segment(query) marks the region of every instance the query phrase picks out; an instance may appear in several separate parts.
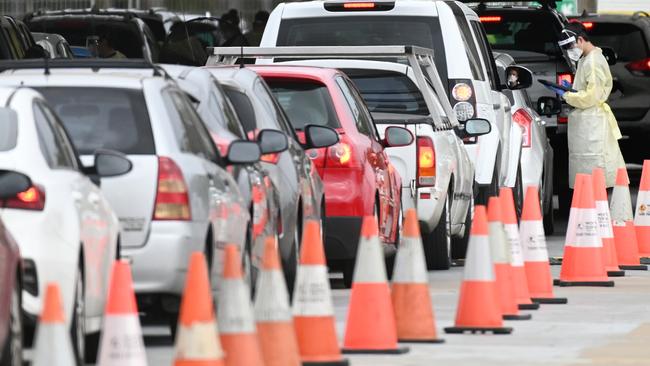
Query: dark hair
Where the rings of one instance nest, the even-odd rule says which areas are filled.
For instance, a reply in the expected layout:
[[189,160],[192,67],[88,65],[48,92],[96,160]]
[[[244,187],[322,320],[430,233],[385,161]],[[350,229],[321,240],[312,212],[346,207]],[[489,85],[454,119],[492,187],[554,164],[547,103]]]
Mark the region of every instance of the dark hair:
[[582,37],[585,41],[590,42],[589,35],[588,37],[587,31],[583,24],[580,22],[575,21],[568,24],[565,28],[565,29],[575,33],[576,41],[578,37]]
[[108,43],[108,44],[111,48],[115,48],[115,44],[117,43],[115,38],[116,38],[112,31],[109,29],[100,29],[98,36],[98,39],[101,41]]
[[270,15],[269,12],[262,10],[261,10],[257,12],[254,17],[254,23],[257,23],[266,24],[268,20]]

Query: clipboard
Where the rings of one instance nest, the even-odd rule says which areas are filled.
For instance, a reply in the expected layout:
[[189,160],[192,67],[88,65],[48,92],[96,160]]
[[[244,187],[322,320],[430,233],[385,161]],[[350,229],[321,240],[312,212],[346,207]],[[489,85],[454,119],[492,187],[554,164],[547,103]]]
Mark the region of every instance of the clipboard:
[[555,88],[568,92],[577,92],[577,91],[571,88],[565,87],[565,86],[550,82],[546,80],[539,79],[538,82],[547,87],[551,87]]

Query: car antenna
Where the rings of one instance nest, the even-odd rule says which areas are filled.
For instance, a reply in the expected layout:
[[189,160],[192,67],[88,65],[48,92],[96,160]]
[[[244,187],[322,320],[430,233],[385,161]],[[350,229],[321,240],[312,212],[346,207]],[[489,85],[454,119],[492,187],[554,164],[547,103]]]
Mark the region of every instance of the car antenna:
[[192,43],[190,39],[187,22],[186,19],[186,14],[185,3],[182,1],[180,2],[181,6],[181,11],[183,14],[183,25],[185,33],[186,39],[187,44],[191,53],[191,58],[193,61],[197,61],[195,59],[196,55],[194,52],[193,48]]
[[43,58],[44,62],[44,75],[49,76],[50,74],[50,70],[48,57],[45,57]]
[[240,60],[239,58],[240,69],[245,68],[244,57],[243,45],[240,45]]

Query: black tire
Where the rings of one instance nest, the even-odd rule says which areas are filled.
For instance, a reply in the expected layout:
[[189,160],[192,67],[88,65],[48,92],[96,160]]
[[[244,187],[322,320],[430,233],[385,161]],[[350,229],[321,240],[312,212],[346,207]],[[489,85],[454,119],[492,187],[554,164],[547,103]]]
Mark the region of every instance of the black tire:
[[[84,273],[80,266],[77,272],[75,283],[75,290],[73,307],[72,318],[70,329],[72,343],[74,355],[79,365],[84,365],[86,362],[86,337],[85,314],[85,297],[84,290],[85,282]],[[82,256],[79,261],[83,260]]]
[[343,280],[344,286],[346,289],[350,289],[352,287],[354,270],[355,264],[355,259],[346,259],[343,263]]
[[449,270],[451,263],[450,253],[451,243],[451,224],[449,214],[450,216],[450,195],[452,198],[451,191],[445,201],[438,224],[433,231],[423,236],[424,251],[427,267],[430,270]]
[[0,359],[0,366],[23,366],[23,359],[22,355],[23,351],[22,315],[21,298],[21,292],[20,279],[16,275],[16,279],[12,289],[12,293],[9,323],[8,326],[8,331],[2,353],[2,359]]
[[465,259],[466,255],[470,234],[472,223],[472,216],[473,204],[470,200],[470,202],[465,219],[464,232],[462,237],[452,237],[451,254],[451,259]]
[[554,211],[551,203],[550,207],[547,207],[546,210],[543,215],[543,222],[545,235],[553,235],[555,231],[554,220]]
[[299,259],[300,247],[300,243],[302,235],[302,214],[303,213],[299,212],[296,227],[294,233],[294,241],[292,250],[290,255],[287,259],[284,268],[285,280],[290,299],[292,299],[297,274]]
[[522,213],[524,196],[522,176],[521,167],[521,163],[519,163],[518,166],[516,180],[515,185],[513,189],[513,196],[517,221],[519,221]]
[[89,334],[86,336],[85,347],[85,355],[86,363],[92,364],[96,362],[98,355],[100,336],[101,332],[97,332],[95,333]]

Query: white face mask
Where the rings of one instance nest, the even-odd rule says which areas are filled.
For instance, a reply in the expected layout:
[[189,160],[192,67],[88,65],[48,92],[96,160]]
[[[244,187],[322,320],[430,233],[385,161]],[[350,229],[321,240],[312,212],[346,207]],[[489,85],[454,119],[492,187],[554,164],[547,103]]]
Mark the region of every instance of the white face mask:
[[578,61],[581,57],[583,53],[582,49],[578,47],[573,47],[567,51],[567,53],[570,59],[575,62],[579,62]]

